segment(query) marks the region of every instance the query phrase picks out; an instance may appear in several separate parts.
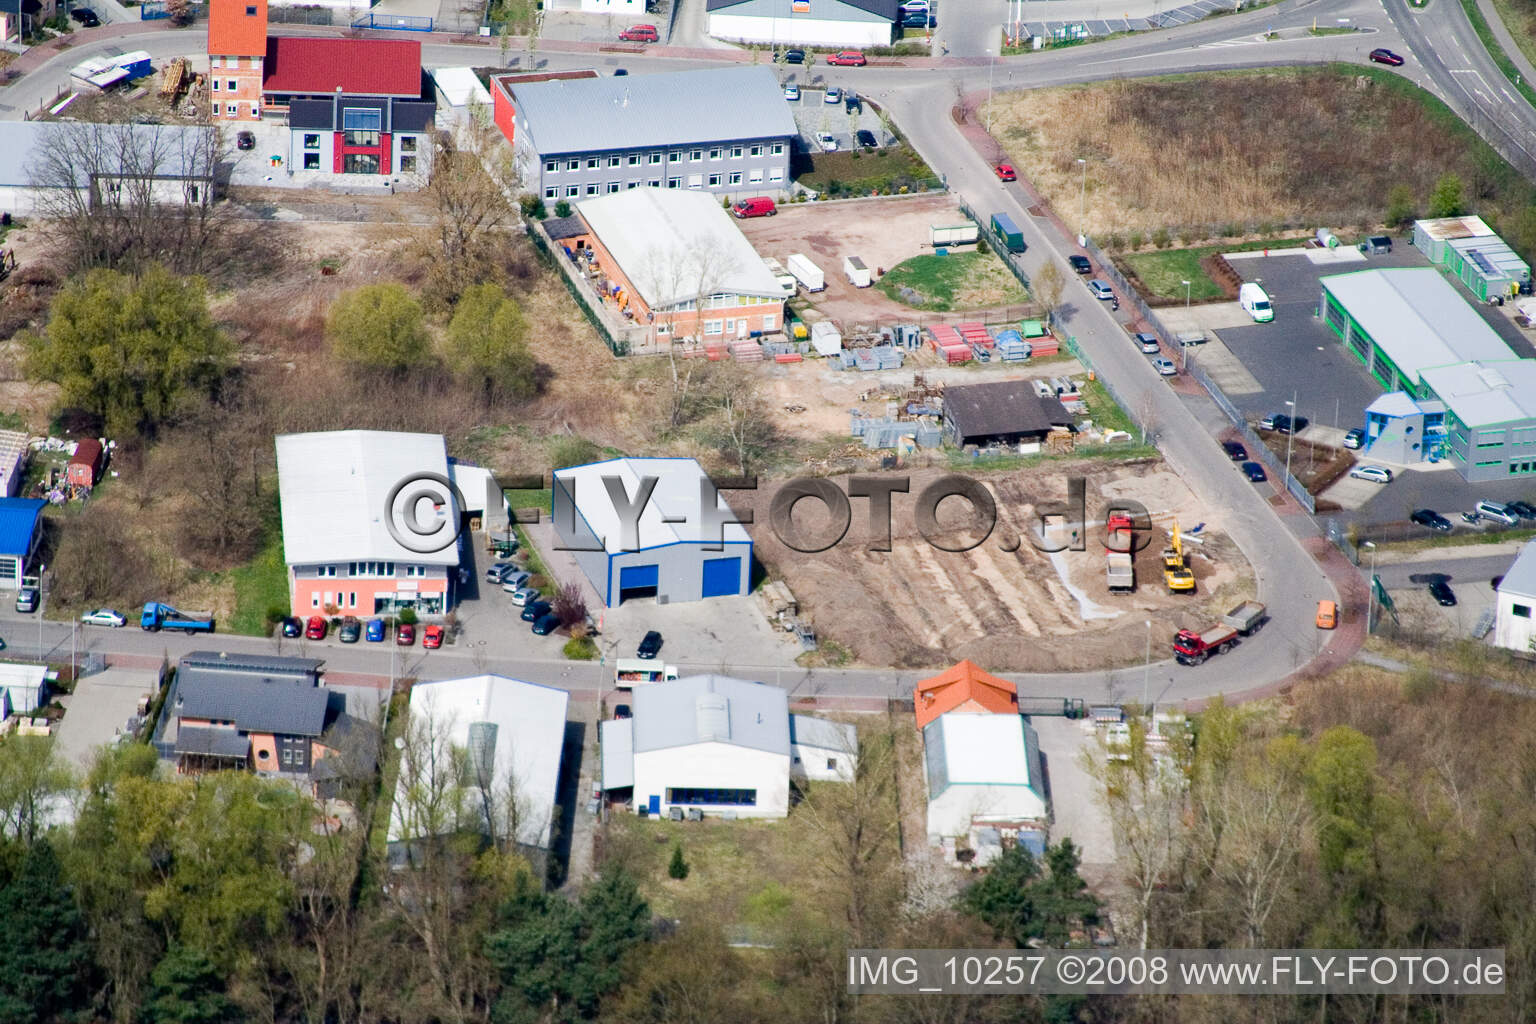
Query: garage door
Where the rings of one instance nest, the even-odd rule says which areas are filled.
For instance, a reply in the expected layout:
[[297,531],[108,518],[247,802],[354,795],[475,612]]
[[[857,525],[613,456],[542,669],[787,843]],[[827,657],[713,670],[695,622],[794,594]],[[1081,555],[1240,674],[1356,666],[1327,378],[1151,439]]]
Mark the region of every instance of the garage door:
[[740,593],[741,561],[739,557],[704,560],[703,564],[702,597],[734,595]]
[[656,596],[659,583],[659,565],[621,566],[619,584],[619,604],[628,599]]

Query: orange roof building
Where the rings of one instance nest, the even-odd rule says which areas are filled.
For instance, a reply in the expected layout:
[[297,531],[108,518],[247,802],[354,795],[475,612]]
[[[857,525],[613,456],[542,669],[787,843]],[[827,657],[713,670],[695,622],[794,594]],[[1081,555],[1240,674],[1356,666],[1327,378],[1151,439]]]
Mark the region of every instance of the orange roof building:
[[209,14],[209,30],[208,53],[215,56],[261,58],[267,51],[268,8],[267,0],[211,0]]
[[1018,698],[1015,684],[988,673],[967,658],[937,676],[918,682],[914,695],[916,726],[920,730],[941,715],[951,711],[988,712],[1000,714],[1018,714]]

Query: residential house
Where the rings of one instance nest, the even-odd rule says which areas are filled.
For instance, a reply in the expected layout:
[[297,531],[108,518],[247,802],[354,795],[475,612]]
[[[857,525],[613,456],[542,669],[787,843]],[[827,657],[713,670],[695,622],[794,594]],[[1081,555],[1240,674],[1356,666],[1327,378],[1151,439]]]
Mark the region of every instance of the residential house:
[[410,692],[409,717],[387,837],[397,857],[405,857],[410,842],[467,829],[510,838],[530,852],[549,850],[553,839],[569,696],[567,691],[497,675],[415,683]]
[[16,590],[26,584],[34,586],[38,569],[36,558],[42,537],[42,510],[46,504],[42,499],[0,498],[0,590]]
[[217,122],[260,121],[263,113],[263,86],[267,48],[268,0],[208,0],[208,35],[210,115]]
[[922,730],[928,799],[927,832],[931,842],[968,835],[976,825],[1005,828],[1036,824],[1047,820],[1048,812],[1038,740],[1025,716],[984,712],[949,711],[929,722]]
[[[453,605],[461,555],[463,519],[450,490],[430,483],[431,477],[448,478],[448,459],[441,435],[356,430],[279,435],[276,444],[284,554],[288,569],[292,615],[327,614],[380,615],[412,607],[419,615],[440,616]],[[399,484],[422,480],[428,491],[401,491]],[[424,534],[413,533],[404,525],[407,518]]]
[[1019,711],[1017,688],[1015,684],[986,672],[966,658],[938,675],[918,682],[914,692],[915,721],[919,732],[942,714],[953,711],[1017,715]]
[[1523,546],[1518,556],[1496,586],[1496,612],[1494,641],[1497,646],[1527,654],[1536,654],[1536,622],[1533,618],[1533,610],[1536,606],[1536,539]]

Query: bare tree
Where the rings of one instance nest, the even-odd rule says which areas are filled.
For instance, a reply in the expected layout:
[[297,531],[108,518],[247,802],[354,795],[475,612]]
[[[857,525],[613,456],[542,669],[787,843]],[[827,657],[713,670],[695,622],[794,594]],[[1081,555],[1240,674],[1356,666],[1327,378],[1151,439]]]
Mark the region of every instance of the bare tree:
[[468,124],[451,134],[445,134],[437,145],[424,194],[432,202],[435,213],[435,224],[443,259],[456,264],[477,254],[488,234],[503,228],[512,220],[517,178],[510,155],[504,148],[486,145],[487,126],[483,119],[472,115]]
[[1065,284],[1064,278],[1057,264],[1048,260],[1031,282],[1030,289],[1036,300],[1043,308],[1048,315],[1054,313],[1060,306]]
[[712,432],[720,448],[732,457],[740,474],[747,475],[751,464],[772,448],[778,437],[777,427],[769,415],[760,391],[758,378],[741,364],[733,363],[716,368],[709,381],[710,400],[717,412],[715,428]]
[[66,264],[75,271],[96,267],[134,267],[158,261],[181,272],[207,272],[220,255],[214,244],[230,218],[215,196],[226,148],[218,127],[74,122],[49,125],[27,171],[37,195],[36,213],[54,223]]

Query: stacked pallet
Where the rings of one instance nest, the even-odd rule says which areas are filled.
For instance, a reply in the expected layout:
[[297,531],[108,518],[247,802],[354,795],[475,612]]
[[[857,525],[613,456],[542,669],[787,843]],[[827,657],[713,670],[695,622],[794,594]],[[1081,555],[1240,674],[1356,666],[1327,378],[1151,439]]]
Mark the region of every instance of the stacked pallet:
[[754,340],[747,339],[736,341],[730,344],[730,351],[733,359],[739,362],[747,363],[763,361],[764,356],[761,344]]
[[1059,351],[1059,343],[1056,337],[1051,333],[1047,333],[1030,341],[1032,357],[1056,356]]
[[787,352],[781,352],[774,355],[775,362],[781,364],[798,363],[803,361],[803,357],[800,353]]
[[955,329],[945,324],[929,328],[935,351],[949,364],[956,364],[970,361],[972,354],[969,345]]
[[978,346],[982,348],[991,348],[993,344],[992,339],[985,326],[978,322],[965,322],[958,325],[958,331],[962,339],[972,346]]
[[1030,342],[1023,339],[1017,330],[1005,329],[998,332],[996,336],[996,346],[999,358],[1003,362],[1021,362],[1030,358],[1032,351],[1032,346]]

